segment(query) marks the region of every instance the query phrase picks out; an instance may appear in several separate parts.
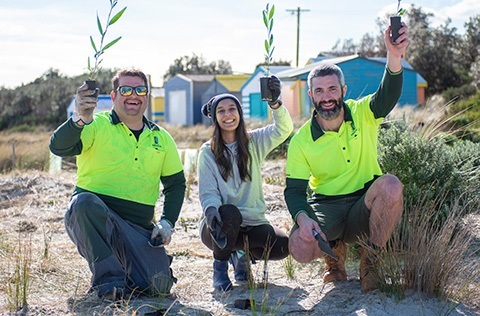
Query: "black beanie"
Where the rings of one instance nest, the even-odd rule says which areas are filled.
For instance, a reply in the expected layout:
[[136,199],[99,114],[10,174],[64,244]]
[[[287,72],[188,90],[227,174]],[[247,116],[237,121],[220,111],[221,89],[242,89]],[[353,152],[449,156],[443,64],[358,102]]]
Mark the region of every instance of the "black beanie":
[[224,93],[225,94],[220,94],[211,98],[207,103],[203,105],[201,110],[203,115],[208,116],[206,117],[211,117],[214,122],[215,122],[216,118],[215,114],[216,112],[216,106],[217,108],[219,102],[225,99],[232,99],[235,103],[237,107],[237,109],[241,117],[243,116],[243,112],[242,107],[239,100],[233,95],[232,94]]

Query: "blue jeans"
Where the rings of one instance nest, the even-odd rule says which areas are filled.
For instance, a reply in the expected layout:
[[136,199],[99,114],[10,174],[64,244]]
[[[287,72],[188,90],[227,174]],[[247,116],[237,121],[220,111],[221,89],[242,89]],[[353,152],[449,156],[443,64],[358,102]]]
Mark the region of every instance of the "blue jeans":
[[164,248],[154,248],[149,243],[151,231],[123,219],[111,209],[95,194],[87,192],[82,192],[72,197],[65,215],[65,221],[66,231],[71,240],[75,243],[79,252],[87,261],[93,276],[91,283],[92,289],[100,296],[112,292],[116,288],[121,288],[141,294],[147,294],[152,295],[169,293],[175,279],[170,268],[172,257],[167,254]]

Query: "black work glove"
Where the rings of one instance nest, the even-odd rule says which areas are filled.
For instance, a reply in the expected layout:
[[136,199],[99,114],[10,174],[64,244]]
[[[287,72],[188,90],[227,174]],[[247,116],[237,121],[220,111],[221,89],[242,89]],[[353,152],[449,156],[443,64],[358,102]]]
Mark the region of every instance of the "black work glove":
[[221,249],[224,249],[227,243],[227,239],[226,235],[222,232],[221,227],[223,224],[221,217],[217,208],[211,206],[206,209],[205,213],[207,226],[210,230],[210,235],[215,244]]
[[217,208],[211,206],[207,208],[205,212],[206,220],[207,227],[211,230],[215,230],[216,229],[216,225],[222,226],[223,225],[220,214]]
[[271,106],[277,104],[279,96],[280,96],[281,92],[281,83],[279,79],[279,78],[272,74],[268,81],[268,88],[270,91],[272,95],[272,101],[268,101],[268,105]]

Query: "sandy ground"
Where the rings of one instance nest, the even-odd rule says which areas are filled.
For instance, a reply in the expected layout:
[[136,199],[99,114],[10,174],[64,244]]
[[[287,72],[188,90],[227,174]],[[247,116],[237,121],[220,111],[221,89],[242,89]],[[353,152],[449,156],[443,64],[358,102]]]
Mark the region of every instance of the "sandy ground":
[[[197,225],[200,213],[196,184],[190,188],[172,242],[166,249],[174,256],[172,268],[178,280],[172,290],[172,298],[134,299],[114,305],[87,293],[90,275],[86,262],[81,258],[72,242],[67,237],[63,224],[63,215],[75,181],[74,173],[64,171],[58,174],[31,171],[27,173],[0,174],[0,314],[9,316],[9,287],[8,278],[15,267],[20,252],[30,260],[30,272],[28,298],[28,308],[23,311],[25,315],[164,315],[273,315],[468,315],[480,315],[480,302],[476,300],[462,304],[430,298],[416,292],[407,292],[404,299],[389,297],[377,290],[363,294],[358,277],[358,261],[349,260],[347,266],[349,276],[348,281],[332,284],[322,284],[323,260],[303,265],[287,260],[269,262],[266,270],[264,262],[258,262],[252,266],[257,289],[251,290],[244,284],[235,284],[234,290],[223,295],[212,292],[212,259],[210,251],[200,242]],[[283,185],[273,183],[264,185],[270,221],[288,231],[291,225],[291,220],[283,201]],[[264,172],[269,180],[282,178],[283,161],[266,162]],[[235,300],[255,299],[253,310],[244,310],[235,307]],[[480,217],[472,217],[472,231],[480,235]],[[286,267],[289,262],[293,264],[294,278],[287,278]],[[264,270],[268,271],[266,281]]]

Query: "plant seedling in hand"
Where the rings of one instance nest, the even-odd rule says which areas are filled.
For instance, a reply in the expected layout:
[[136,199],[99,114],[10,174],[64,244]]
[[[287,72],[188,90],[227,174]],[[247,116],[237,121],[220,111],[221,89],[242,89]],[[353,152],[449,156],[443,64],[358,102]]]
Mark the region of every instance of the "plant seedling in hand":
[[397,0],[397,8],[396,15],[391,17],[390,16],[390,20],[392,39],[392,44],[397,44],[396,41],[400,35],[399,34],[398,32],[401,27],[401,16],[405,13],[405,9],[401,8],[400,6],[401,0]]
[[112,17],[111,17],[113,10],[117,4],[118,0],[110,0],[110,10],[106,21],[105,28],[102,27],[99,16],[97,11],[97,24],[98,30],[100,34],[100,42],[98,48],[92,36],[90,36],[90,42],[92,47],[94,51],[94,64],[92,65],[90,57],[88,59],[87,69],[89,73],[88,80],[95,80],[97,74],[101,67],[100,66],[103,60],[101,57],[105,51],[119,41],[122,37],[120,36],[106,44],[104,42],[108,28],[108,27],[112,25],[119,20],[127,8],[126,6],[122,9]]
[[269,9],[269,4],[267,3],[266,7],[263,11],[263,18],[264,24],[267,30],[267,37],[264,42],[265,51],[265,55],[264,55],[267,72],[268,77],[269,66],[272,61],[272,57],[275,47],[273,44],[274,38],[272,32],[274,21],[273,17],[275,10],[275,5],[272,5]]
[[269,6],[269,3],[267,3],[266,8],[262,11],[263,21],[265,26],[267,30],[267,36],[264,42],[264,46],[265,52],[264,57],[265,61],[266,75],[265,77],[260,78],[260,85],[261,99],[264,101],[272,101],[273,96],[268,88],[270,65],[275,47],[273,44],[274,38],[272,32],[274,21],[273,17],[275,12],[275,5]]

